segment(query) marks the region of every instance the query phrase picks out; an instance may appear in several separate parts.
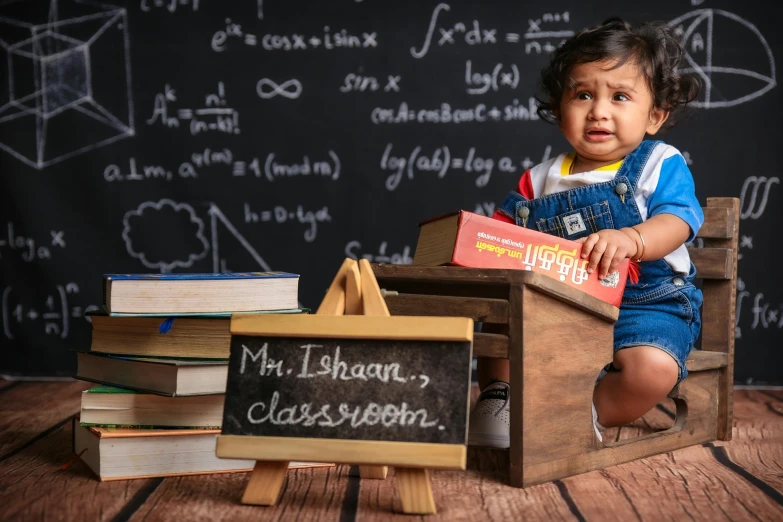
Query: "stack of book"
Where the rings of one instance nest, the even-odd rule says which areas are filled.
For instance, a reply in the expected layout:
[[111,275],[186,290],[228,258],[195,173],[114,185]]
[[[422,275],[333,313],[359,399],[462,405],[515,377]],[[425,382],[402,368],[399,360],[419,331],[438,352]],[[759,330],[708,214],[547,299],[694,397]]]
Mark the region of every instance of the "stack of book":
[[[252,470],[254,461],[222,459],[215,457],[215,444],[222,422],[230,345],[230,319],[232,313],[308,313],[307,309],[298,308],[298,275],[280,272],[261,273],[104,275],[103,310],[91,314],[92,336],[89,352],[77,352],[77,378],[99,384],[82,393],[80,416],[74,422],[74,451],[103,480]],[[291,463],[298,467],[308,463]]]

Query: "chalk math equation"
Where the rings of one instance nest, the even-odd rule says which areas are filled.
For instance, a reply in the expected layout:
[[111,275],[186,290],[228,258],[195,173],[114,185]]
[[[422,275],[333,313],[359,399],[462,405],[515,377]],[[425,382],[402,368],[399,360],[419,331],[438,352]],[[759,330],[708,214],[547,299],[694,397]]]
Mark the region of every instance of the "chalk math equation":
[[72,320],[86,319],[85,313],[99,308],[95,305],[72,304],[72,300],[79,297],[80,289],[76,282],[56,285],[55,292],[49,294],[41,302],[29,303],[27,293],[16,292],[13,286],[7,286],[3,289],[0,301],[0,316],[2,320],[3,335],[10,340],[15,339],[15,333],[20,329],[40,329],[45,334],[65,339],[69,336]]
[[323,157],[313,157],[306,154],[294,160],[282,161],[276,152],[268,152],[265,157],[238,158],[230,148],[214,149],[206,146],[203,150],[193,152],[187,160],[173,166],[140,162],[133,156],[128,159],[127,166],[114,163],[108,165],[104,168],[103,177],[106,182],[172,181],[176,179],[194,179],[206,172],[224,175],[228,177],[248,177],[259,178],[272,183],[280,179],[303,178],[315,178],[331,181],[339,181],[341,174],[341,160],[335,151],[328,150]]

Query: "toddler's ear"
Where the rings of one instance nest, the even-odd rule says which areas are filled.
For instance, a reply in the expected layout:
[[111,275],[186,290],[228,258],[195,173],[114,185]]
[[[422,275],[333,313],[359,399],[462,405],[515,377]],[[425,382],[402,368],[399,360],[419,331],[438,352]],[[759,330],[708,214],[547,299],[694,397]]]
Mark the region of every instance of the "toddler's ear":
[[652,135],[656,134],[661,127],[669,117],[670,111],[657,108],[653,108],[650,112],[650,117],[646,132],[648,135]]

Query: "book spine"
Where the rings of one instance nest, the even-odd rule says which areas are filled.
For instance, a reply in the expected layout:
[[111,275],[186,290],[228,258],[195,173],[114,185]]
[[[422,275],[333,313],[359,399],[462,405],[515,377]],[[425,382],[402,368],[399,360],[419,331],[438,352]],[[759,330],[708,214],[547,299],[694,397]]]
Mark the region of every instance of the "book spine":
[[108,278],[104,278],[102,288],[102,296],[103,306],[107,313],[111,313],[110,304],[110,286],[111,280]]

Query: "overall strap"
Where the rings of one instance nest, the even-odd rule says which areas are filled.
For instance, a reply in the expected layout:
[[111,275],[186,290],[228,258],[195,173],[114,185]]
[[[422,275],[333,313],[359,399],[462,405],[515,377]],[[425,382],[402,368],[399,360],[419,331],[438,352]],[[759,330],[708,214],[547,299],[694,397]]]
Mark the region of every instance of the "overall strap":
[[628,179],[632,191],[635,191],[639,179],[655,147],[662,142],[653,140],[644,140],[638,147],[625,158],[614,179],[622,177]]
[[517,202],[522,202],[531,201],[515,191],[510,191],[507,195],[498,210],[513,220],[516,220],[517,214]]

